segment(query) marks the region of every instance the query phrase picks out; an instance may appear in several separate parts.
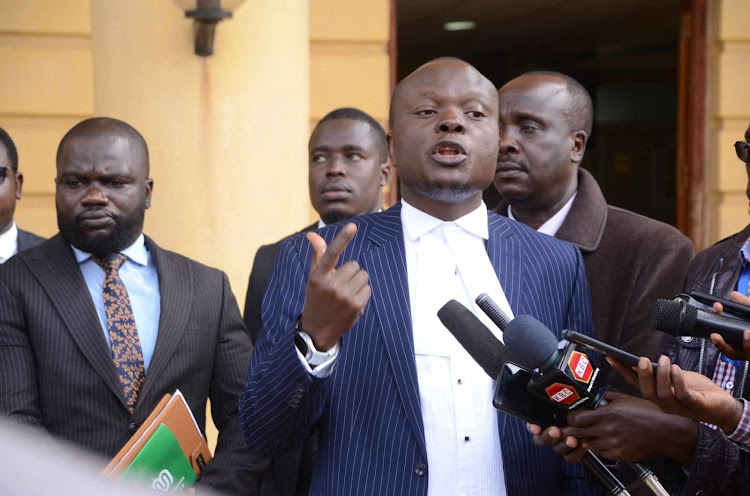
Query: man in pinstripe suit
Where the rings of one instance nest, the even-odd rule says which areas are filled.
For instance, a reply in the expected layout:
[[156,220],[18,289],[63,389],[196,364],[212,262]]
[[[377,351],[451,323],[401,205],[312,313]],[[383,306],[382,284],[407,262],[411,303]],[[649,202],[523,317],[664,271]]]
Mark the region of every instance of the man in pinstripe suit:
[[391,102],[389,153],[401,179],[403,201],[391,209],[286,240],[281,247],[263,307],[263,327],[239,406],[244,438],[254,453],[267,456],[298,446],[315,426],[319,430],[319,456],[311,487],[311,495],[499,495],[594,494],[586,485],[579,468],[565,463],[550,450],[535,447],[522,422],[491,409],[493,384],[439,322],[435,314],[445,301],[455,297],[477,312],[471,300],[481,292],[489,292],[507,312],[533,315],[557,332],[569,327],[592,335],[589,295],[580,253],[574,246],[539,234],[522,225],[486,211],[481,192],[492,182],[498,149],[498,99],[493,85],[475,69],[459,59],[443,58],[423,65],[399,84]]
[[37,247],[19,254],[0,267],[0,412],[20,423],[35,426],[107,458],[116,454],[165,394],[181,390],[202,430],[205,424],[206,399],[210,399],[213,419],[220,432],[215,458],[205,469],[200,483],[227,494],[254,494],[258,468],[242,441],[237,415],[237,403],[252,348],[225,274],[159,247],[142,233],[145,209],[150,206],[153,180],[149,178],[148,148],[142,136],[127,123],[107,118],[93,118],[77,124],[63,138],[57,154],[56,201],[60,233]]

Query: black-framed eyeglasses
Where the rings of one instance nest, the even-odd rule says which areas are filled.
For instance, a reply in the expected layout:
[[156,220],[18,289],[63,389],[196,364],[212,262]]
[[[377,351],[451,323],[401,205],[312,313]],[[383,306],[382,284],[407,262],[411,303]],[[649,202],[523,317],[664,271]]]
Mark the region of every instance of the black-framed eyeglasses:
[[9,167],[0,167],[0,185],[3,184],[6,178],[9,174],[13,174],[13,170]]
[[750,143],[743,141],[738,141],[734,144],[737,156],[740,160],[746,163],[750,163]]

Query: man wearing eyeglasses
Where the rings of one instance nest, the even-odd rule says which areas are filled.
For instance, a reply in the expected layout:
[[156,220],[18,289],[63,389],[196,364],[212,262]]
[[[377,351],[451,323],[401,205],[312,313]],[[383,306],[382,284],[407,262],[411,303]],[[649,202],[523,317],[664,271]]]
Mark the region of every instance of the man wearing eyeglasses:
[[44,239],[32,233],[18,229],[13,218],[17,201],[21,199],[23,182],[23,175],[18,170],[18,155],[16,147],[11,138],[5,130],[0,127],[0,263],[3,263],[18,252],[34,247],[41,243]]

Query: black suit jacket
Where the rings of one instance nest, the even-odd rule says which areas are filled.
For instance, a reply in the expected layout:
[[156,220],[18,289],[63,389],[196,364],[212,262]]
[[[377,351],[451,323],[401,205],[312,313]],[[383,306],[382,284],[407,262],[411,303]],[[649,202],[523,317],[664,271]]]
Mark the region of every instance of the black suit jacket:
[[[302,446],[271,459],[269,468],[263,473],[260,496],[305,496],[308,492],[315,462],[315,450],[317,442],[317,434],[313,433],[310,439]],[[250,275],[243,318],[253,344],[257,340],[262,328],[261,307],[269,282],[276,257],[282,240],[275,243],[261,246],[256,253]],[[311,231],[318,228],[317,222],[294,234]]]
[[59,234],[37,247],[20,253],[0,268],[0,411],[17,421],[42,428],[54,436],[68,440],[108,459],[117,453],[165,394],[182,391],[200,427],[205,428],[206,401],[210,398],[213,419],[219,431],[215,460],[208,465],[200,483],[230,494],[255,494],[258,463],[245,448],[237,418],[238,396],[242,389],[252,349],[226,275],[221,272],[160,248],[147,237],[146,243],[157,268],[161,298],[161,312],[156,347],[132,417],[126,407],[121,385],[92,300],[71,248]]
[[[252,342],[255,343],[262,328],[261,311],[261,307],[268,285],[279,247],[283,239],[275,243],[261,246],[256,253],[250,275],[243,316],[245,324],[250,334]],[[306,227],[295,234],[311,231],[317,229],[318,222]]]
[[26,250],[37,246],[46,240],[46,239],[36,235],[30,232],[19,229],[18,231],[17,244],[17,252],[25,251]]

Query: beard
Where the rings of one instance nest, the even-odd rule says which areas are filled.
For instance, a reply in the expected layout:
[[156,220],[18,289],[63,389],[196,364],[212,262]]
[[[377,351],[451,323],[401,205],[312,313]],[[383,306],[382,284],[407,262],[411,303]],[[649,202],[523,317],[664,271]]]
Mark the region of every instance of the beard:
[[435,182],[430,185],[430,187],[422,190],[422,194],[434,200],[446,203],[453,203],[465,200],[476,194],[479,190],[473,185],[464,183],[456,183],[446,184],[439,182]]
[[70,244],[82,251],[98,257],[103,257],[120,251],[133,244],[142,231],[145,214],[145,204],[126,216],[118,215],[111,216],[115,223],[111,231],[106,234],[94,235],[83,232],[80,227],[80,215],[71,221],[62,215],[59,208],[57,212],[58,227],[63,238]]
[[320,216],[322,220],[327,226],[349,219],[353,217],[352,215],[341,212],[330,212]]

